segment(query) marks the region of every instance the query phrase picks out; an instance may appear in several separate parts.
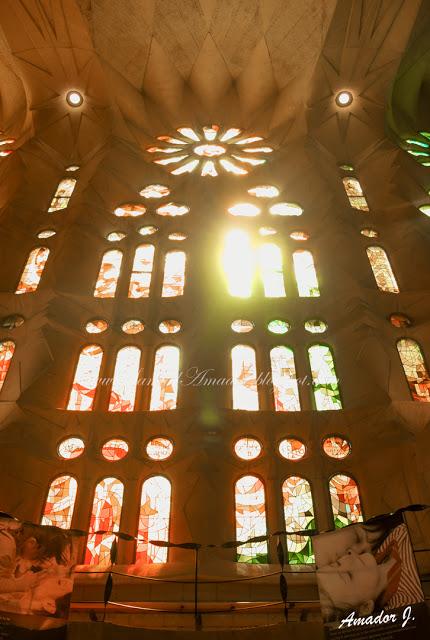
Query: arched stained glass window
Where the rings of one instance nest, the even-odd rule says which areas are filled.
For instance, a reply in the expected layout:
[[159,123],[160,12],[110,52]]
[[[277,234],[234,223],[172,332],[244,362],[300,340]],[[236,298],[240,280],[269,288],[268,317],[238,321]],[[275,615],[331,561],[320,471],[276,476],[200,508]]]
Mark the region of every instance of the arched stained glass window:
[[283,346],[279,346],[271,349],[270,353],[274,398],[276,411],[300,411],[300,405],[294,358],[294,354],[291,348]]
[[83,411],[87,411],[92,410],[95,396],[103,354],[103,350],[97,345],[88,345],[81,350],[77,365],[74,379],[67,407],[68,410]]
[[133,411],[135,402],[136,390],[137,381],[138,381],[141,352],[139,348],[131,346],[126,346],[119,350],[117,355],[112,386],[109,403],[109,411],[116,412],[126,412]]
[[[255,476],[244,476],[236,482],[235,489],[236,533],[236,540],[245,541],[256,536],[263,536],[267,534],[266,513],[266,499],[263,481]],[[268,562],[268,556],[267,541],[261,542],[251,542],[244,544],[237,548],[237,562],[245,562],[253,564],[259,564]]]
[[369,260],[376,283],[378,287],[381,291],[393,293],[399,293],[399,288],[386,252],[382,247],[376,246],[371,246],[366,249]]
[[419,345],[415,340],[403,338],[397,342],[397,347],[404,371],[410,390],[413,399],[420,402],[430,402],[430,380],[423,354]]
[[113,298],[115,295],[122,262],[122,252],[118,250],[111,250],[106,252],[103,256],[97,281],[94,292],[94,297],[107,298]]
[[364,196],[361,185],[357,178],[353,177],[343,177],[342,180],[346,194],[348,198],[351,207],[363,211],[368,212],[369,208],[365,197]]
[[241,230],[232,230],[226,235],[222,259],[223,268],[227,282],[228,293],[232,296],[246,298],[250,296],[252,292],[252,288],[254,268],[254,252],[251,243],[249,234]]
[[66,178],[61,180],[58,186],[54,196],[48,209],[49,213],[55,212],[67,208],[70,199],[72,195],[76,185],[77,180],[74,178]]
[[337,410],[342,408],[339,386],[332,353],[330,347],[320,344],[312,345],[308,350],[312,379],[312,386],[316,409],[320,411],[325,410]]
[[298,250],[293,253],[293,260],[295,276],[300,297],[319,297],[320,295],[319,287],[313,257],[310,251],[303,250]]
[[43,247],[37,247],[32,250],[29,255],[16,290],[15,294],[21,294],[33,292],[37,289],[50,252],[49,248]]
[[358,487],[356,483],[350,476],[339,474],[334,476],[330,479],[329,486],[334,522],[336,528],[341,528],[352,523],[362,522],[363,518]]
[[185,252],[179,251],[171,251],[166,254],[165,258],[164,273],[162,291],[162,297],[174,297],[183,295],[184,291],[185,277],[185,272],[186,256]]
[[[298,476],[290,476],[284,482],[282,487],[285,527],[287,531],[301,531],[315,528],[315,523],[313,502],[311,488],[307,480]],[[287,536],[287,544],[289,559],[289,564],[309,564],[315,562],[314,557],[311,540],[310,536]]]
[[15,343],[10,340],[4,340],[0,342],[0,390],[1,390],[5,381],[11,362],[15,349]]
[[255,351],[252,347],[245,345],[238,345],[233,348],[231,353],[232,361],[232,381],[233,403],[233,409],[248,410],[258,410],[259,406],[257,382],[256,363],[256,356]]
[[265,297],[285,297],[285,291],[283,271],[282,256],[281,250],[276,244],[270,243],[265,243],[258,248],[258,259],[260,272],[263,283]]
[[178,347],[171,345],[164,345],[156,350],[152,384],[152,388],[150,404],[150,410],[158,411],[159,410],[171,410],[176,408],[177,402],[179,375],[179,371],[180,351]]
[[110,560],[110,550],[115,536],[111,533],[96,533],[100,531],[114,532],[119,530],[123,498],[124,487],[122,482],[116,478],[112,477],[107,477],[100,481],[96,486],[95,491],[85,555],[84,564],[109,564]]
[[141,245],[136,248],[129,288],[128,295],[129,298],[134,298],[147,297],[149,296],[154,257],[155,247],[150,244],[145,245]]
[[138,539],[136,553],[136,561],[151,563],[165,563],[167,560],[167,548],[159,547],[149,543],[152,541],[168,541],[169,529],[171,494],[171,485],[168,479],[163,476],[153,476],[144,481],[142,488],[139,516]]
[[71,526],[77,491],[77,483],[76,479],[68,475],[64,475],[54,479],[50,486],[41,521],[41,525],[56,526],[68,530]]

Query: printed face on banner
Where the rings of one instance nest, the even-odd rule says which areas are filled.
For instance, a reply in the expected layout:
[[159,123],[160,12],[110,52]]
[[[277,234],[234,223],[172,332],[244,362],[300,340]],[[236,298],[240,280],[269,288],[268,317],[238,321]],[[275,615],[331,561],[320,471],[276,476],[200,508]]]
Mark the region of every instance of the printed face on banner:
[[0,519],[0,608],[1,630],[7,629],[8,625],[35,629],[40,628],[47,629],[64,625],[67,620],[73,584],[73,567],[75,563],[75,552],[73,546],[73,539],[69,533],[56,527],[50,527],[26,524],[10,519]]
[[[347,638],[364,638],[363,625],[369,633],[373,626],[380,627],[388,625],[406,631],[407,623],[403,627],[405,610],[413,611],[410,607],[425,602],[416,566],[407,526],[398,515],[379,518],[368,524],[354,524],[341,529],[316,536],[313,540],[317,567],[317,576],[323,619],[330,632],[328,637],[339,638],[343,637],[342,629],[348,634]],[[411,631],[413,614],[411,614],[409,623]],[[353,627],[358,635],[353,634]]]

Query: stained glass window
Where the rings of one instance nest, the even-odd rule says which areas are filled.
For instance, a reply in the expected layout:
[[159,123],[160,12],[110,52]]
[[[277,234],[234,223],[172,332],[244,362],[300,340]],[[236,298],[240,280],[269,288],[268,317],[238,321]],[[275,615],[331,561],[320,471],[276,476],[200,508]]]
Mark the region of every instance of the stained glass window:
[[[301,477],[297,476],[291,476],[286,479],[282,486],[283,501],[285,525],[287,531],[301,531],[315,528],[315,521],[313,503],[311,488],[308,481]],[[315,562],[314,557],[311,540],[310,536],[287,536],[287,544],[289,560],[289,564],[309,564]]]
[[136,556],[137,562],[156,563],[165,563],[167,560],[167,548],[159,547],[151,544],[150,541],[168,541],[171,497],[171,485],[168,479],[162,476],[154,476],[149,478],[143,483],[141,497],[138,532],[139,539],[137,543]]
[[164,334],[174,334],[180,332],[182,326],[180,322],[176,320],[165,320],[161,322],[160,322],[158,326],[159,331]]
[[59,183],[55,194],[48,209],[48,212],[52,213],[66,208],[72,195],[76,185],[77,180],[74,178],[65,178]]
[[149,458],[159,461],[164,460],[170,457],[173,451],[173,444],[171,440],[167,438],[163,437],[158,437],[150,439],[146,446],[146,452]]
[[164,273],[162,291],[162,297],[174,297],[183,295],[184,291],[185,277],[185,272],[186,256],[185,252],[179,251],[171,251],[166,254],[165,258]]
[[407,315],[400,313],[394,313],[389,316],[390,323],[395,327],[398,328],[407,328],[411,326],[412,326],[413,322]]
[[149,244],[145,245],[141,245],[136,248],[130,281],[128,296],[130,298],[148,297],[149,296],[155,249],[154,245]]
[[85,447],[85,443],[81,438],[77,437],[69,437],[60,442],[58,446],[58,455],[65,459],[73,459],[79,457],[84,451]]
[[96,486],[95,491],[85,555],[84,564],[92,565],[97,564],[103,564],[105,565],[110,563],[110,550],[115,537],[112,533],[97,533],[100,531],[105,531],[114,532],[119,530],[123,498],[124,487],[122,482],[116,478],[112,477],[107,477],[100,481]]
[[272,243],[265,243],[258,248],[258,259],[261,276],[264,288],[265,297],[285,297],[285,292],[282,259],[282,254],[280,248],[276,245]]
[[305,444],[301,441],[297,439],[293,438],[285,438],[279,443],[278,448],[280,455],[286,459],[292,461],[296,461],[301,459],[305,456],[306,452],[306,448]]
[[92,410],[95,396],[103,354],[102,349],[97,345],[88,345],[82,349],[78,362],[67,408],[68,410],[83,411]]
[[269,210],[270,214],[280,216],[299,216],[303,214],[303,209],[299,205],[295,203],[282,202],[278,203],[272,205]]
[[140,228],[139,227],[138,233],[143,236],[153,235],[154,234],[158,231],[158,227],[157,227],[153,225],[147,225]]
[[270,321],[267,326],[269,332],[279,335],[282,335],[286,333],[290,330],[291,326],[289,322],[288,322],[284,320],[277,319]]
[[15,348],[15,343],[10,340],[4,340],[0,342],[0,391],[3,386],[14,354]]
[[95,319],[86,323],[85,328],[88,333],[94,334],[101,333],[107,330],[108,326],[108,324],[105,320],[101,319]]
[[171,410],[176,408],[177,402],[179,375],[179,371],[180,351],[178,347],[170,345],[164,345],[156,350],[155,358],[150,405],[150,410],[158,411],[159,410]]
[[94,297],[107,298],[113,298],[115,295],[122,262],[122,252],[118,250],[111,250],[106,252],[103,256],[97,281],[94,292]]
[[332,458],[339,459],[343,459],[349,455],[351,451],[351,446],[349,442],[345,439],[339,436],[334,435],[328,437],[324,439],[323,444],[323,449],[326,455]]
[[267,226],[264,226],[259,228],[258,232],[260,236],[264,237],[277,234],[277,230],[275,228]]
[[259,410],[256,365],[256,356],[255,351],[252,347],[244,345],[238,345],[233,348],[231,353],[232,361],[232,380],[233,402],[233,409],[250,410]]
[[285,346],[278,346],[271,349],[270,354],[272,379],[275,407],[275,411],[300,411],[300,405],[293,350]]
[[22,294],[36,291],[37,289],[44,269],[50,252],[49,248],[43,247],[38,247],[31,251],[28,258],[15,293],[18,294]]
[[411,339],[404,338],[397,342],[397,348],[413,400],[421,402],[430,402],[430,380],[428,371],[421,348],[417,342]]
[[260,443],[257,439],[249,437],[244,437],[236,441],[234,448],[235,453],[240,459],[245,460],[251,460],[255,459],[260,455],[262,448]]
[[68,475],[63,475],[53,480],[50,486],[41,521],[41,525],[56,526],[65,529],[69,529],[71,525],[77,491],[77,483],[76,479]]
[[123,332],[127,334],[132,335],[142,332],[144,329],[144,323],[139,320],[135,319],[131,319],[123,323],[121,328]]
[[133,411],[135,402],[137,381],[138,381],[141,352],[139,348],[132,346],[126,346],[119,350],[117,355],[109,404],[109,411],[124,412]]
[[238,319],[239,320],[234,320],[231,324],[231,328],[234,332],[239,333],[247,333],[253,330],[254,326],[253,322],[248,320]]
[[146,206],[139,204],[124,204],[117,207],[114,211],[114,215],[118,217],[139,217],[146,212]]
[[174,241],[183,241],[187,239],[187,235],[181,232],[173,232],[168,235],[168,239]]
[[333,514],[335,527],[340,528],[352,523],[362,522],[363,518],[358,487],[356,483],[350,476],[339,474],[332,477],[329,483],[329,487]]
[[[257,476],[247,475],[242,477],[236,482],[235,489],[235,508],[236,530],[236,540],[245,541],[252,537],[266,535],[267,533],[265,499],[265,490],[263,482]],[[259,564],[268,562],[268,546],[266,541],[245,544],[238,547],[237,556],[237,561],[246,563]]]
[[229,213],[234,216],[253,217],[257,216],[261,213],[261,209],[255,205],[250,203],[238,203],[228,208]]
[[399,293],[399,289],[387,255],[383,248],[377,246],[373,246],[366,249],[370,264],[378,287],[381,291],[393,293]]
[[364,236],[374,238],[379,236],[379,232],[371,228],[364,228],[360,230],[360,233]]
[[57,232],[55,230],[51,229],[46,229],[39,232],[38,231],[37,237],[40,239],[47,239],[55,235],[56,235]]
[[304,250],[298,250],[293,253],[293,259],[295,276],[300,297],[316,297],[320,296],[319,286],[312,254],[308,251]]
[[121,439],[116,438],[107,441],[103,445],[101,451],[103,457],[107,460],[111,462],[115,462],[120,460],[124,458],[128,453],[129,449],[128,443]]
[[296,241],[303,242],[303,241],[307,241],[310,237],[308,233],[303,231],[294,231],[290,233],[290,238]]
[[272,185],[261,185],[248,189],[248,193],[256,197],[265,198],[273,198],[279,196],[279,192],[278,188]]
[[327,345],[318,344],[311,346],[308,350],[312,379],[312,386],[316,409],[320,411],[325,410],[337,410],[342,408],[340,393],[333,357],[331,350]]
[[190,211],[189,206],[176,204],[171,202],[161,206],[157,208],[156,212],[158,215],[172,217],[181,216],[186,214]]
[[305,321],[304,326],[305,326],[305,330],[311,333],[324,333],[327,329],[328,327],[326,323],[322,320],[317,319],[313,319],[311,320]]
[[364,196],[361,186],[357,178],[351,177],[343,177],[342,180],[346,194],[348,198],[351,207],[359,210],[368,212],[369,208],[365,197]]
[[254,252],[250,240],[249,234],[241,230],[232,230],[226,235],[222,259],[224,271],[226,276],[229,295],[245,298],[251,296],[254,267]]
[[170,194],[170,190],[167,186],[159,184],[150,184],[145,187],[140,191],[140,195],[146,198],[154,198],[158,199],[166,196]]
[[113,231],[115,232],[110,232],[106,237],[106,239],[110,242],[116,242],[121,240],[125,238],[126,236],[127,235],[122,232],[117,232]]

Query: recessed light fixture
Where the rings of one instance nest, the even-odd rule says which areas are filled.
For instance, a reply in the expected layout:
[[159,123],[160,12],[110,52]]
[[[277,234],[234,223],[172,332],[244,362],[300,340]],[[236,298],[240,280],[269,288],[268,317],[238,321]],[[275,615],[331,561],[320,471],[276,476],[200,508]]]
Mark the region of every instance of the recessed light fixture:
[[353,99],[352,93],[348,91],[341,91],[336,95],[335,100],[336,104],[341,107],[345,107],[348,106],[352,103]]
[[68,92],[66,96],[66,100],[69,105],[73,107],[77,107],[82,105],[83,101],[83,97],[81,93],[75,90],[73,90]]

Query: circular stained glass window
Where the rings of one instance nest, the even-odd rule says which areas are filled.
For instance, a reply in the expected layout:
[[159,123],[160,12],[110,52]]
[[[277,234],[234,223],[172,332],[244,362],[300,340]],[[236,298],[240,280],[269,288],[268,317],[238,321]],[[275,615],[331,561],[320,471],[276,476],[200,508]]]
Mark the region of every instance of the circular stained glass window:
[[144,205],[136,204],[123,204],[118,207],[114,210],[114,214],[118,217],[138,217],[142,215],[146,212],[146,208]]
[[234,332],[239,333],[247,333],[253,330],[254,326],[254,323],[248,320],[238,319],[239,320],[234,320],[231,324],[231,328]]
[[306,331],[316,334],[317,333],[324,333],[327,329],[328,328],[327,324],[323,321],[319,319],[312,319],[307,321],[306,321],[304,326],[305,326]]
[[155,226],[151,225],[147,225],[140,228],[139,227],[138,233],[143,236],[145,236],[155,234],[158,230],[159,229]]
[[290,238],[297,241],[305,241],[309,239],[309,234],[305,232],[301,231],[295,231],[291,233],[290,234]]
[[88,333],[95,334],[104,332],[108,328],[108,324],[105,320],[101,319],[95,319],[90,321],[86,323],[85,329]]
[[178,241],[182,241],[186,239],[187,237],[187,235],[183,233],[179,232],[173,232],[168,235],[168,239],[171,240]]
[[146,452],[149,458],[159,461],[164,460],[170,457],[173,451],[173,444],[171,440],[167,438],[163,437],[158,437],[150,439],[146,446]]
[[132,319],[123,323],[122,327],[122,331],[127,334],[131,335],[139,333],[144,330],[144,325],[141,321],[136,319]]
[[146,198],[161,198],[166,196],[170,194],[170,190],[167,186],[159,184],[153,184],[145,186],[140,192],[140,195]]
[[51,229],[45,229],[47,230],[43,230],[38,233],[37,236],[40,239],[46,239],[56,235],[56,231]]
[[107,240],[111,242],[119,241],[126,237],[126,234],[122,232],[110,232],[106,237]]
[[287,321],[283,320],[277,319],[269,322],[267,326],[268,330],[272,333],[281,335],[286,333],[290,330],[290,325]]
[[121,439],[111,439],[106,442],[102,447],[101,451],[104,458],[109,461],[113,462],[118,461],[122,459],[128,454],[129,448],[128,443]]
[[175,320],[166,320],[161,322],[160,321],[158,328],[161,333],[166,334],[173,334],[178,333],[181,329],[181,324],[179,321]]
[[360,233],[364,236],[372,238],[375,238],[379,236],[378,232],[376,230],[369,228],[365,228],[361,229]]
[[279,196],[279,190],[275,186],[271,185],[261,185],[248,189],[248,193],[251,195],[262,198],[271,198]]
[[350,454],[351,450],[351,446],[349,442],[345,439],[339,436],[333,435],[324,439],[323,444],[323,449],[326,455],[332,458],[339,459],[344,459]]
[[83,452],[85,448],[85,443],[81,438],[77,437],[69,437],[60,442],[57,450],[60,457],[70,460],[79,457]]
[[278,448],[280,455],[284,458],[291,461],[297,461],[301,459],[305,456],[306,452],[306,448],[305,444],[301,441],[297,439],[293,438],[286,438],[279,443]]
[[180,205],[173,203],[168,203],[157,208],[156,213],[162,216],[168,216],[172,217],[181,216],[187,214],[190,210],[188,206],[184,205]]
[[261,453],[262,448],[260,443],[257,439],[249,437],[244,437],[237,440],[234,446],[234,452],[240,459],[245,460],[253,460],[257,458]]
[[390,315],[390,321],[393,326],[397,328],[407,328],[413,325],[412,321],[407,315],[400,313],[394,313]]
[[276,229],[272,227],[264,226],[265,227],[260,227],[258,231],[259,235],[264,237],[277,234],[277,230]]
[[272,215],[285,216],[299,216],[303,214],[303,210],[298,204],[294,203],[280,202],[282,203],[277,203],[271,206],[269,210]]

